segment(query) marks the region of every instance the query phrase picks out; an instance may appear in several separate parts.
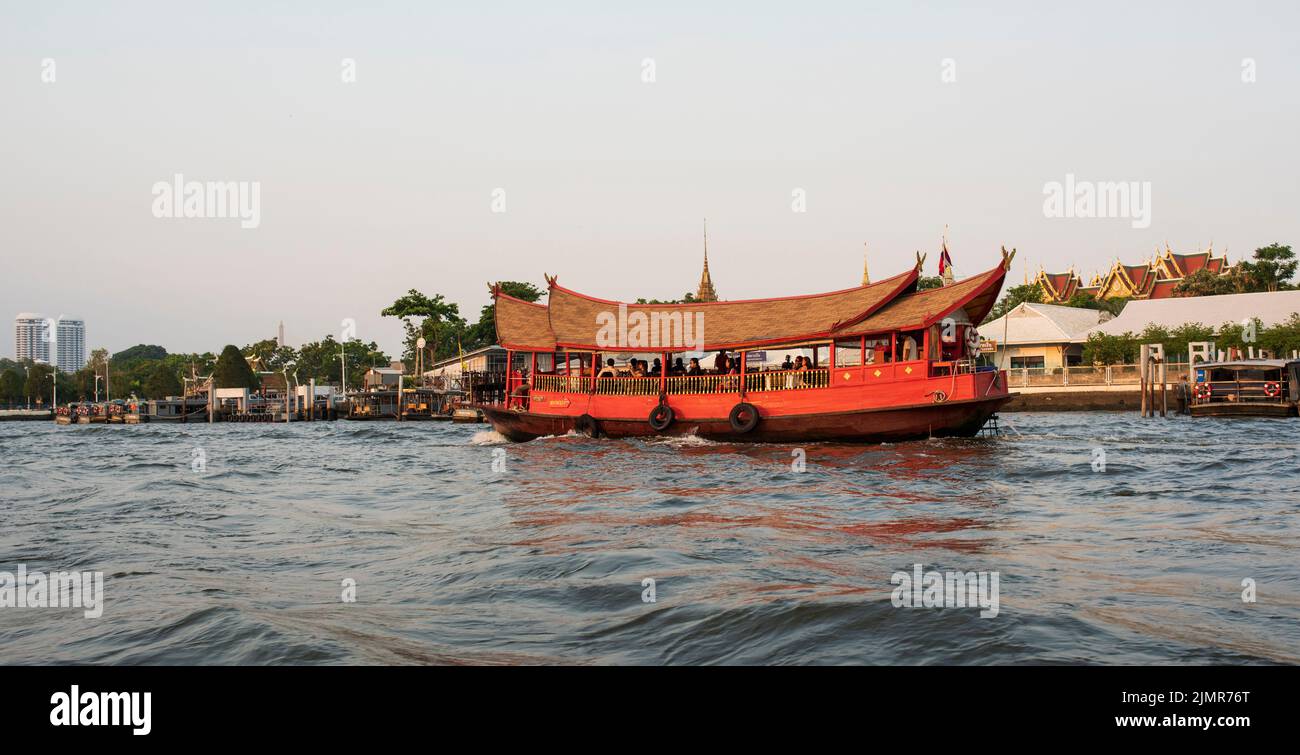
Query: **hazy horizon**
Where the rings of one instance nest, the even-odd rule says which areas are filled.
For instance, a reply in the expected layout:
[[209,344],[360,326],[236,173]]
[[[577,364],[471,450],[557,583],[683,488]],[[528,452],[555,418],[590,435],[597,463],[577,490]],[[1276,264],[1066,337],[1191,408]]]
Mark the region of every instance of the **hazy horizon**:
[[[720,297],[732,300],[843,289],[860,281],[864,241],[875,279],[904,271],[920,249],[933,276],[943,227],[959,278],[993,267],[1002,245],[1019,249],[1009,284],[1039,269],[1102,272],[1117,258],[1137,264],[1168,245],[1178,252],[1225,248],[1234,261],[1269,243],[1299,244],[1296,134],[1300,121],[1300,56],[1291,33],[1300,17],[1296,4],[1101,3],[1064,9],[1013,1],[982,10],[949,3],[871,7],[827,3],[814,10],[740,4],[705,11],[685,4],[627,6],[575,2],[546,10],[520,5],[424,7],[420,3],[318,4],[319,12],[236,2],[207,11],[145,1],[122,9],[59,2],[8,8],[0,32],[0,88],[5,142],[2,315],[31,311],[84,318],[88,350],[156,343],[174,352],[209,351],[273,337],[281,320],[291,346],[338,333],[342,319],[355,319],[358,336],[400,356],[403,326],[378,312],[411,287],[456,302],[467,321],[476,321],[490,280],[525,280],[544,288],[543,272],[567,287],[609,299],[674,298],[697,287],[701,266],[701,220],[708,217],[710,269]],[[152,187],[178,174],[192,181],[249,181],[260,186],[260,225],[245,230],[237,219],[155,218]],[[1043,185],[1070,176],[1094,182],[1150,182],[1150,225],[1139,229],[1128,218],[1047,218]],[[804,191],[807,212],[791,211],[794,190]],[[13,326],[5,325],[4,356],[13,356]],[[505,212],[492,212],[496,189],[504,190]],[[344,60],[354,61],[355,81],[343,81]],[[655,81],[642,81],[651,58]],[[1247,58],[1255,80],[1242,80]]]

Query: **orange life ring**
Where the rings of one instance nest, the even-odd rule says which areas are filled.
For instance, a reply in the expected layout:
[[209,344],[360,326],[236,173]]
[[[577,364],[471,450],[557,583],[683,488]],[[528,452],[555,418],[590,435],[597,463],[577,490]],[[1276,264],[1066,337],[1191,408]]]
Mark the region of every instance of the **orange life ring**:
[[1207,383],[1198,383],[1194,389],[1194,396],[1198,399],[1207,399],[1212,395],[1213,389],[1211,384]]
[[1279,396],[1281,392],[1281,388],[1279,382],[1271,381],[1264,384],[1264,391],[1265,395],[1270,398],[1275,398]]

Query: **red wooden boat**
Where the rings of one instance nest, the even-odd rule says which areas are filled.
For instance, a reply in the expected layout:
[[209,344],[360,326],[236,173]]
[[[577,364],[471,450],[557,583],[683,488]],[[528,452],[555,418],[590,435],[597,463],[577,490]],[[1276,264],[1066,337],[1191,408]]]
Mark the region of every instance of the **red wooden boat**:
[[[1003,249],[1001,263],[991,270],[937,289],[916,290],[923,258],[908,272],[874,283],[832,293],[772,299],[678,304],[629,304],[593,298],[562,287],[550,275],[547,305],[525,302],[493,289],[498,340],[508,351],[506,390],[503,401],[476,404],[498,432],[514,442],[576,432],[595,438],[693,434],[725,441],[784,442],[829,441],[873,442],[976,434],[997,409],[1011,399],[1004,371],[977,367],[978,335],[975,329],[994,305],[1014,254]],[[809,352],[802,369],[766,368],[754,354]],[[628,357],[652,357],[665,368],[650,376],[619,369]],[[693,355],[712,370],[690,375],[670,368]],[[732,370],[718,353],[736,354]]]

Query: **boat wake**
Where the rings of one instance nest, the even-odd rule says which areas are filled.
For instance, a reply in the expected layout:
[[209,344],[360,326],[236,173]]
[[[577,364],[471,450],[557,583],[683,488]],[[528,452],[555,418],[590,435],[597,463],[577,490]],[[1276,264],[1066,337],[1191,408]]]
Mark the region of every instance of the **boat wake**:
[[504,435],[494,430],[488,430],[475,432],[470,440],[470,444],[479,446],[507,444],[509,441]]

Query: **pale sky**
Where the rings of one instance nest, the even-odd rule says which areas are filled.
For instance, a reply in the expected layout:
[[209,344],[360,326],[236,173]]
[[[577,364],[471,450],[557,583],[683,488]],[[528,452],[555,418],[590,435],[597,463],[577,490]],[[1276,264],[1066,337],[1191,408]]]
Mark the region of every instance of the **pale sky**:
[[[708,217],[711,270],[720,296],[732,299],[811,293],[857,285],[866,241],[876,278],[904,271],[920,248],[933,275],[944,224],[958,277],[991,268],[1002,245],[1019,248],[1011,283],[1040,267],[1100,272],[1116,258],[1141,262],[1167,242],[1177,251],[1226,247],[1234,260],[1271,241],[1300,245],[1297,135],[1300,131],[1300,4],[1289,2],[717,3],[467,3],[224,2],[200,11],[183,2],[7,2],[0,18],[0,251],[0,297],[6,322],[21,310],[83,317],[90,348],[156,343],[172,351],[206,351],[274,336],[282,319],[291,345],[337,333],[344,317],[356,319],[358,336],[399,352],[402,326],[378,312],[408,288],[445,295],[475,321],[490,279],[541,281],[545,271],[570,288],[606,298],[678,297],[699,281],[702,218]],[[178,173],[188,180],[260,182],[261,226],[242,230],[237,219],[155,219],[151,186]],[[1046,218],[1043,187],[1072,173],[1081,181],[1137,181],[1151,184],[1151,226],[1140,230],[1125,218]],[[342,82],[343,59],[355,60],[355,83]],[[804,191],[807,212],[792,212],[794,190]],[[497,188],[504,189],[505,213],[491,211]],[[1242,82],[1246,58],[1254,60],[1254,82]],[[654,83],[643,82],[646,58],[654,60]],[[13,328],[0,343],[13,356]]]

